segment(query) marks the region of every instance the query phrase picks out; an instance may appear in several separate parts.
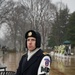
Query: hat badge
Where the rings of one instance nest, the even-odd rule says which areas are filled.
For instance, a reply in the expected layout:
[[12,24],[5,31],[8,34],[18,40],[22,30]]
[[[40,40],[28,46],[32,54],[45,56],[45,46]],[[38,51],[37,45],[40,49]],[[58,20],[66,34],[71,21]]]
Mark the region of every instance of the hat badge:
[[29,31],[28,36],[31,36],[32,34],[32,32],[30,32]]

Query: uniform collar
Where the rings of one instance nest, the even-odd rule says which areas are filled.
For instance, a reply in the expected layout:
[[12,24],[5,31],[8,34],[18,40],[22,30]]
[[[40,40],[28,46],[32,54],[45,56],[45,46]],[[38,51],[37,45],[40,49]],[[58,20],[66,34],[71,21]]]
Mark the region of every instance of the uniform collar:
[[27,60],[28,60],[39,50],[41,49],[39,48],[35,49],[35,50],[31,52],[30,53],[29,49],[27,54],[28,54]]

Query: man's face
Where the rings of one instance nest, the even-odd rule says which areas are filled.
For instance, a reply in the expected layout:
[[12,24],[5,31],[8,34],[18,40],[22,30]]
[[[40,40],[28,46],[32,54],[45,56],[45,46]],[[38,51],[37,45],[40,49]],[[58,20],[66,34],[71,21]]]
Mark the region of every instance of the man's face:
[[29,51],[33,51],[36,47],[35,44],[36,46],[36,38],[32,37],[28,37],[27,40],[27,47]]

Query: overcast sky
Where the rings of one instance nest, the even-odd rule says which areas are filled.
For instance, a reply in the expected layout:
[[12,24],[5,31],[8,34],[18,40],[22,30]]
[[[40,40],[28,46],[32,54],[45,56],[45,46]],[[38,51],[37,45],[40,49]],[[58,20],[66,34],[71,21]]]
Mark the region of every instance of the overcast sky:
[[54,3],[61,1],[65,4],[67,4],[68,7],[71,13],[75,11],[75,0],[52,0],[53,4]]
[[5,28],[4,24],[0,29],[0,38],[3,38],[4,36]]

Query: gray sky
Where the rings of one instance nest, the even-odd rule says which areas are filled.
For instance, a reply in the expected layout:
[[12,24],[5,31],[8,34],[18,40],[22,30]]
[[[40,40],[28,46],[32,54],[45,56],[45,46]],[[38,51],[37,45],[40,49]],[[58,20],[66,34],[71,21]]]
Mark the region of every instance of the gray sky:
[[71,13],[75,11],[75,0],[53,0],[51,1],[55,4],[57,2],[62,1],[65,5],[66,3],[68,7],[70,11],[70,13]]
[[5,28],[4,24],[0,29],[0,38],[3,38],[4,36]]

